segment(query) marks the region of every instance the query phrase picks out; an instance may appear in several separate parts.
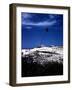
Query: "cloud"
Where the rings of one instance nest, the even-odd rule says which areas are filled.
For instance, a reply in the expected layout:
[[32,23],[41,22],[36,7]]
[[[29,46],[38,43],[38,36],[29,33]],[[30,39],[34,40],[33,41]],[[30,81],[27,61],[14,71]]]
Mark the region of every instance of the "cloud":
[[22,13],[22,18],[27,19],[32,17],[32,15],[26,13]]
[[29,26],[25,27],[28,29],[32,29],[33,28]]
[[37,22],[25,22],[25,21],[21,24],[25,25],[38,26],[50,26],[55,24],[56,22],[56,20],[52,20],[54,21],[49,21]]
[[[49,15],[45,15],[41,16],[39,13],[39,15],[37,14],[23,13],[22,14],[22,23],[23,25],[27,25],[31,26],[29,25],[34,26],[51,26],[55,24],[56,24],[57,20],[56,22],[55,16],[51,14]],[[35,21],[35,18],[38,18],[38,20],[36,19]],[[26,27],[29,28],[31,27]],[[42,19],[42,17],[43,17],[43,18]],[[46,18],[45,19],[45,17],[46,17]]]
[[53,14],[51,14],[49,15],[50,19],[54,19],[55,17],[55,15]]

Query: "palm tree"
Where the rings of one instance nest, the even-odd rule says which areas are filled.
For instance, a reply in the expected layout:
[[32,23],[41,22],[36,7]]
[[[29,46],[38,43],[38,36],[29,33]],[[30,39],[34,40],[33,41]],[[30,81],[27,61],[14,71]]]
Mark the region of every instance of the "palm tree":
[[48,27],[44,29],[44,32],[41,38],[40,42],[40,46],[38,47],[44,46],[43,43],[43,39],[46,35],[47,32],[48,34]]

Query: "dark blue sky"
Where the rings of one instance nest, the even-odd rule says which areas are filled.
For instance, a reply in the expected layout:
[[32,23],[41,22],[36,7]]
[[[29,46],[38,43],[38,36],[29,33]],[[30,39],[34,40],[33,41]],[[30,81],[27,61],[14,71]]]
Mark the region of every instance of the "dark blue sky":
[[37,47],[42,44],[43,45],[49,46],[51,45],[62,46],[63,44],[63,15],[59,14],[61,15],[57,14],[46,14],[32,13],[28,13],[22,12],[21,15],[21,23],[22,25],[21,30],[22,36],[21,34],[22,38],[21,36],[22,41],[21,39],[22,43],[22,49],[25,48],[32,48]]

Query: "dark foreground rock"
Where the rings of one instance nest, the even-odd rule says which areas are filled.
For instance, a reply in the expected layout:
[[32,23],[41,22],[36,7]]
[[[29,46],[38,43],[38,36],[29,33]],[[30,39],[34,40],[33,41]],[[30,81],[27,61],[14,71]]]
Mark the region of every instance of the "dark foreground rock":
[[24,77],[39,76],[46,76],[59,75],[63,75],[63,58],[59,57],[61,56],[55,53],[49,53],[45,55],[44,53],[43,55],[38,53],[41,53],[37,51],[38,52],[34,52],[33,54],[23,56],[22,59],[22,70],[21,68],[22,72],[21,76]]

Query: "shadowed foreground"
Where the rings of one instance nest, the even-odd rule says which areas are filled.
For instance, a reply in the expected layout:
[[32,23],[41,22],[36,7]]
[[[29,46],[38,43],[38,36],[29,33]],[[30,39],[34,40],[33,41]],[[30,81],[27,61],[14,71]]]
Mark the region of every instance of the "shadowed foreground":
[[21,75],[22,77],[26,77],[37,76],[46,76],[59,75],[63,75],[63,63],[59,63],[55,61],[56,62],[47,62],[43,64],[38,63],[36,62],[32,62],[34,61],[33,58],[34,57],[29,56],[27,57],[22,57],[22,67],[21,71],[22,69]]

